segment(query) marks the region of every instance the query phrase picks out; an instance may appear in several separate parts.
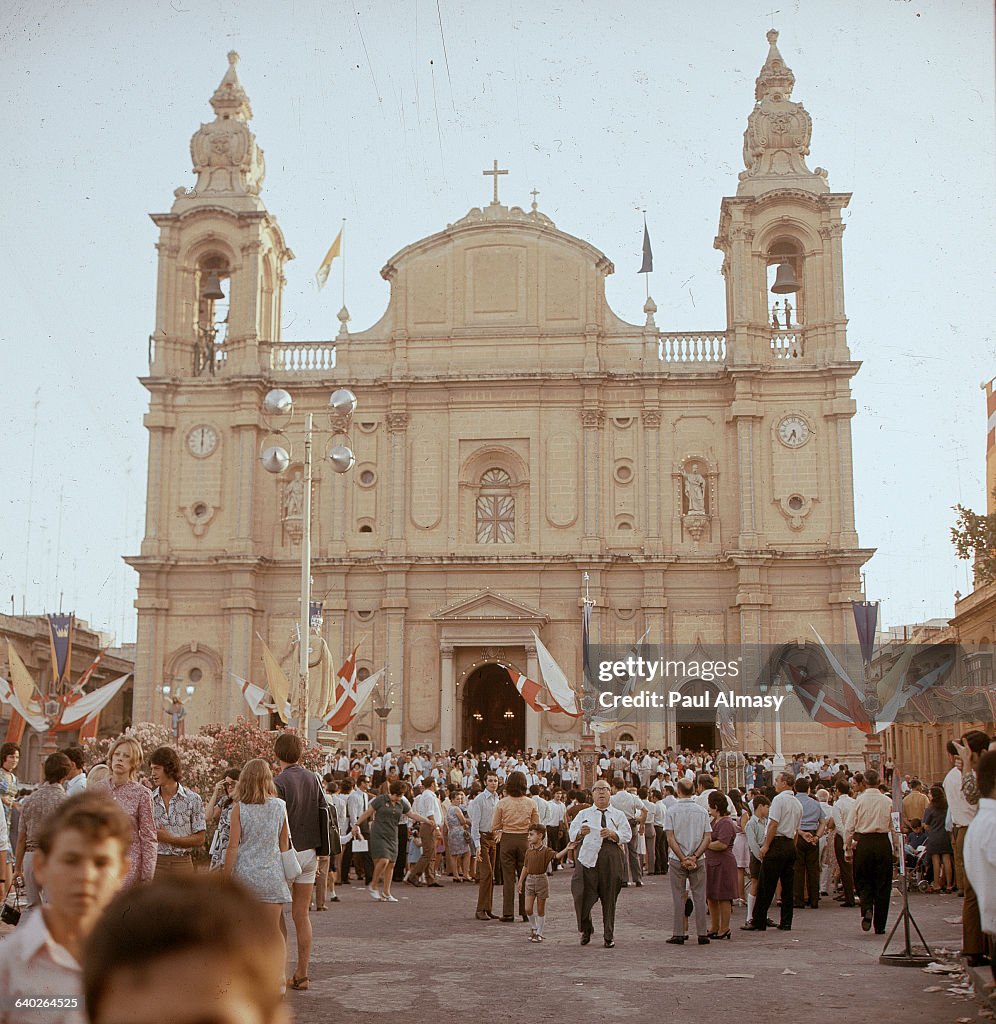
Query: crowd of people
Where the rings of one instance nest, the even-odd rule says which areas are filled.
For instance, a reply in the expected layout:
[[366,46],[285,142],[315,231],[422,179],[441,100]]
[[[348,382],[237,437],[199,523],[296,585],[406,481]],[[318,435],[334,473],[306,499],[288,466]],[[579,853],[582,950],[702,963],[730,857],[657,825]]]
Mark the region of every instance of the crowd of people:
[[[468,883],[476,889],[464,905],[480,923],[528,923],[530,943],[546,939],[550,876],[566,866],[580,943],[591,944],[599,905],[603,946],[616,946],[616,907],[622,889],[642,889],[646,875],[668,876],[673,912],[670,945],[732,940],[736,908],[744,908],[740,931],[791,930],[798,910],[818,911],[833,902],[859,910],[854,926],[885,933],[896,862],[918,867],[931,891],[962,895],[963,954],[973,966],[990,962],[996,919],[996,755],[986,734],[974,731],[949,743],[950,771],[936,786],[872,768],[856,771],[829,757],[798,756],[782,769],[766,757],[748,757],[742,785],[718,790],[713,756],[702,751],[601,751],[593,784],[584,789],[577,751],[391,752],[331,756],[324,775],[304,768],[301,737],[285,731],[276,737],[272,755],[222,772],[207,801],[184,783],[182,759],[169,745],[146,754],[133,735],[117,737],[104,760],[87,770],[79,747],[53,753],[44,760],[44,782],[28,793],[16,781],[20,751],[14,743],[0,746],[0,849],[5,892],[27,915],[0,944],[0,1022],[19,1020],[17,1000],[50,1000],[29,1018],[40,1021],[141,1022],[130,1000],[243,1000],[261,1022],[283,1020],[285,989],[307,991],[313,938],[311,916],[340,901],[343,886],[360,886],[372,903],[399,904],[393,884],[429,889]],[[234,972],[232,985],[186,984],[187,973],[208,959]],[[294,931],[294,960],[286,972],[287,938]]]

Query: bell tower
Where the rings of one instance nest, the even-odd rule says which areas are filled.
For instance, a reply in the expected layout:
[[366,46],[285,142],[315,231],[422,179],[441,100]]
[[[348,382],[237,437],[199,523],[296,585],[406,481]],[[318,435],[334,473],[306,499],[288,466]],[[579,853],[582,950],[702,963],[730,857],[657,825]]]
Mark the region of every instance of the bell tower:
[[723,198],[716,245],[724,254],[723,272],[726,284],[727,324],[731,362],[742,365],[803,361],[812,366],[848,360],[844,313],[841,211],[848,205],[850,193],[831,193],[824,168],[809,169],[806,163],[812,132],[812,120],[802,104],[790,99],[796,78],[777,48],[778,31],[768,31],[769,53],[755,83],[755,104],[744,135],[743,159],[746,169],[740,173],[736,197]]
[[293,257],[274,218],[267,211],[260,194],[265,174],[264,155],[248,125],[253,112],[237,73],[238,53],[230,52],[228,68],[210,101],[216,117],[192,135],[190,150],[197,181],[193,189],[177,188],[170,213],[150,215],[160,230],[155,332],[150,340],[151,375],[182,378],[255,373],[269,365],[269,346],[279,338],[284,263]]
[[177,188],[170,212],[151,215],[159,230],[155,330],[150,338],[149,373],[142,381],[151,396],[145,425],[150,435],[145,534],[139,556],[127,560],[139,572],[135,720],[161,720],[163,687],[189,696],[192,721],[230,720],[239,708],[229,673],[246,676],[262,603],[257,595],[261,526],[254,515],[255,469],[258,461],[259,407],[270,370],[271,346],[279,340],[284,264],[293,256],[260,195],[264,179],[264,155],[248,125],[253,112],[237,73],[238,54],[231,52],[225,74],[210,100],[215,117],[195,132],[189,145],[196,181],[193,188]]

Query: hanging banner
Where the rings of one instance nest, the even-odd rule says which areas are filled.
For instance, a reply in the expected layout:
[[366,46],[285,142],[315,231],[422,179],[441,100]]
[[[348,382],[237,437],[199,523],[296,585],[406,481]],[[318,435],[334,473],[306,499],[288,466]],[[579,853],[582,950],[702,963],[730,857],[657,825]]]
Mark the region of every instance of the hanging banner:
[[863,659],[866,665],[870,664],[873,655],[878,613],[878,602],[852,602],[852,608],[860,647]]
[[323,622],[323,610],[322,603],[311,601],[309,607],[309,621],[311,629],[317,632],[320,630]]
[[53,672],[53,681],[60,684],[67,678],[71,664],[71,660],[74,620],[73,614],[48,614]]

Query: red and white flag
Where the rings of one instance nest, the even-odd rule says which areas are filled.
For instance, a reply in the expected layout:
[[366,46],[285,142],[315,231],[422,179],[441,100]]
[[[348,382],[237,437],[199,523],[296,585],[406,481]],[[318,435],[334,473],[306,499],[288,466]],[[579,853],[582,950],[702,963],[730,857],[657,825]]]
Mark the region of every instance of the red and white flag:
[[537,712],[552,711],[553,707],[544,703],[538,699],[542,689],[540,685],[509,666],[503,666],[509,677],[526,704],[533,710]]

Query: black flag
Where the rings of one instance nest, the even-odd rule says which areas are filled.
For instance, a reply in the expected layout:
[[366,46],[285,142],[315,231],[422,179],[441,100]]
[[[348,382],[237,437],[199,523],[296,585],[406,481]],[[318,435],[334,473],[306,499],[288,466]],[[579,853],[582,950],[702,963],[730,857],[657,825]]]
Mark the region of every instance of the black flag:
[[648,229],[645,221],[644,229],[643,252],[643,259],[641,267],[638,273],[642,274],[652,272],[653,268],[653,257]]

